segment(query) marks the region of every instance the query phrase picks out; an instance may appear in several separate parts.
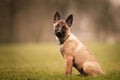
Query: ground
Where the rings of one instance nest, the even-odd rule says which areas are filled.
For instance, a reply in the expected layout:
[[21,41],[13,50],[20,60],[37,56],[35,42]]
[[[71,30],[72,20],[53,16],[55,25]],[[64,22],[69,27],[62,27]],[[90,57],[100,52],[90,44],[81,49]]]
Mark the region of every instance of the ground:
[[85,44],[92,53],[97,59],[101,65],[106,74],[104,75],[97,76],[93,77],[93,76],[86,77],[78,75],[79,74],[73,67],[73,74],[69,76],[65,76],[64,73],[65,67],[65,63],[63,58],[59,51],[59,45],[52,43],[47,43],[29,44],[1,44],[0,47],[0,80],[120,80],[120,43],[113,44],[101,43],[96,42],[92,43],[85,43]]

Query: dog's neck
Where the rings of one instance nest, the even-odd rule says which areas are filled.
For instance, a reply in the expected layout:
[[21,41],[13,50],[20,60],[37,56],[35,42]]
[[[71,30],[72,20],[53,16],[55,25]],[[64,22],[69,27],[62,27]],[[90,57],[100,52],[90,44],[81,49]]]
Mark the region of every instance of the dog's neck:
[[67,40],[70,35],[71,34],[68,35],[64,38],[58,38],[58,39],[60,43],[59,44],[61,45]]

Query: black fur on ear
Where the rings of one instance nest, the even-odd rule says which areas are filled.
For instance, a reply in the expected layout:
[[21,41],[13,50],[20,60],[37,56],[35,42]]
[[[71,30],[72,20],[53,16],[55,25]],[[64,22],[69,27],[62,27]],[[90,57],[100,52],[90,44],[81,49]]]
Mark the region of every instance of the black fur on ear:
[[57,10],[54,16],[54,20],[53,18],[54,22],[55,22],[59,20],[60,20],[60,15],[58,11]]
[[71,13],[71,16],[70,14],[66,20],[66,22],[70,28],[73,22],[73,15]]

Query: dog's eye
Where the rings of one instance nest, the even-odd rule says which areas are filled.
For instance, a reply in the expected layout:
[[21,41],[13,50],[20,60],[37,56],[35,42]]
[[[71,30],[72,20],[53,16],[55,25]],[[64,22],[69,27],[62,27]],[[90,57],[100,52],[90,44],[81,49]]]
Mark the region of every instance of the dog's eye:
[[66,27],[64,26],[61,27],[66,30]]
[[66,30],[66,29],[63,25],[62,30],[65,34]]
[[61,29],[66,30],[66,28],[64,27]]
[[59,27],[60,25],[58,23],[56,27]]

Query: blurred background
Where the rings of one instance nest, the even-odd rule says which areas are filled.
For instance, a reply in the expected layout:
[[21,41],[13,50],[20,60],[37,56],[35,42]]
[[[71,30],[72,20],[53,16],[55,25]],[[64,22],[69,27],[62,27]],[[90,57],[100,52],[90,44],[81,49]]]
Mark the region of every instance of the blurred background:
[[[58,49],[57,41],[55,38],[53,27],[53,18],[56,11],[60,13],[62,18],[65,19],[71,14],[73,14],[73,18],[74,18],[72,27],[71,28],[72,33],[76,35],[79,39],[80,41],[84,42],[84,43],[90,51],[97,59],[100,63],[103,69],[108,77],[110,76],[111,77],[107,79],[119,80],[120,68],[120,0],[0,0],[0,80],[14,80],[12,79],[19,80],[32,80],[38,76],[37,80],[48,80],[54,78],[52,77],[48,77],[48,79],[45,79],[48,74],[52,74],[57,78],[52,80],[55,80],[59,77],[54,75],[58,75],[63,75],[65,67],[64,62],[65,62],[60,53]],[[73,70],[73,73],[78,74],[77,70]],[[62,78],[58,80],[63,80],[63,76]],[[39,74],[34,72],[40,72]],[[43,76],[42,79],[39,76]],[[104,80],[99,78],[98,78],[100,80]],[[21,78],[25,78],[26,79],[21,79]],[[118,76],[118,79],[114,79],[117,78]]]
[[90,42],[96,41],[112,43],[120,42],[120,0],[0,0],[0,43],[30,43],[49,42],[54,42],[56,41],[55,38],[52,24],[53,22],[53,17],[56,11],[59,11],[63,19],[64,18],[65,19],[69,14],[73,14],[74,16],[73,25],[71,28],[72,31],[80,40],[85,41],[92,41]]

